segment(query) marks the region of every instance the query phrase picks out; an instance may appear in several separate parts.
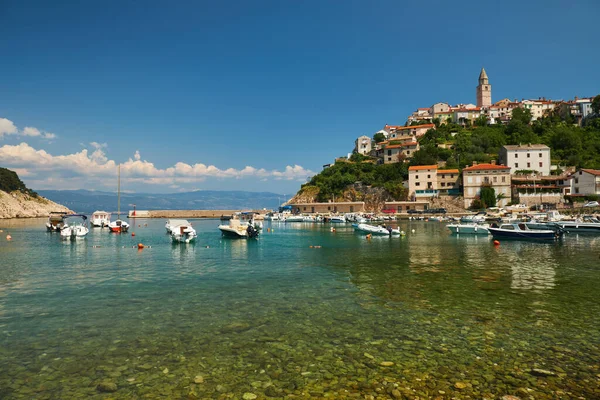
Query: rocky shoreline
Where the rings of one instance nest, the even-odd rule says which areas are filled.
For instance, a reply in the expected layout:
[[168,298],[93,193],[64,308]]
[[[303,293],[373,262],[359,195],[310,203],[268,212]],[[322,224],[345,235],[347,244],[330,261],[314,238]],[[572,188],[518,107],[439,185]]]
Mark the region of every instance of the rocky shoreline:
[[61,212],[74,213],[65,206],[60,205],[40,196],[34,196],[17,191],[9,193],[0,190],[0,219],[19,218],[32,218],[47,217],[50,212]]

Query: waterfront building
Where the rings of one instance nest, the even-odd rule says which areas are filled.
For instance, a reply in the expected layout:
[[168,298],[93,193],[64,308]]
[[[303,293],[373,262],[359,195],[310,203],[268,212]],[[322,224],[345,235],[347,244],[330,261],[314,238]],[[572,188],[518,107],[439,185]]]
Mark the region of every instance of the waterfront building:
[[410,210],[423,211],[427,210],[429,207],[429,201],[389,201],[384,203],[384,210],[391,211],[393,210],[394,213],[406,213],[410,211]]
[[571,176],[571,195],[600,195],[600,170],[588,169],[580,169]]
[[371,138],[365,135],[361,136],[355,140],[355,147],[354,151],[359,154],[366,155],[367,155],[371,152],[372,146],[371,142]]
[[482,68],[478,81],[478,85],[476,89],[477,107],[489,107],[492,103],[491,87],[488,77],[484,68]]
[[514,175],[511,177],[512,191],[512,197],[516,203],[528,205],[530,208],[534,206],[543,206],[543,208],[554,208],[559,204],[564,203],[564,196],[570,194],[570,187],[571,181],[570,177],[565,175],[559,176],[537,176],[533,175]]
[[520,145],[506,145],[501,148],[499,152],[499,163],[510,167],[510,172],[513,173],[520,170],[536,171],[538,173],[542,175],[550,175],[550,166],[551,162],[550,155],[550,149],[548,146],[541,144],[530,144]]
[[423,166],[413,166],[409,167],[409,180],[408,185],[409,193],[409,197],[414,198],[418,198],[437,197],[443,195],[456,195],[460,194],[460,174],[458,169],[438,169],[438,165],[425,165]]
[[497,201],[497,207],[504,207],[511,199],[511,180],[510,167],[501,165],[497,165],[495,161],[488,164],[479,164],[473,161],[473,165],[462,170],[463,178],[463,184],[464,208],[470,207],[475,197],[479,196],[482,185],[488,185],[494,188],[496,196],[504,196]]

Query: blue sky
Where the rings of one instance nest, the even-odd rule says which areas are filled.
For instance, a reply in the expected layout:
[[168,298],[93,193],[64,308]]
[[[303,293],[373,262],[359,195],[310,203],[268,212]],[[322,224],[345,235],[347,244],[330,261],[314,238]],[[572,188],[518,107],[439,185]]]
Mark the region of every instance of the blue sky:
[[600,94],[597,22],[600,15],[600,2],[589,0],[568,3],[554,0],[489,2],[307,1],[152,2],[110,1],[100,3],[67,1],[47,2],[1,0],[0,9],[0,165],[19,170],[24,181],[34,189],[87,188],[115,190],[116,163],[122,163],[123,187],[130,191],[167,192],[202,189],[233,189],[292,193],[324,164],[351,151],[356,136],[372,135],[386,124],[403,124],[412,110],[439,102],[475,103],[475,85],[482,65],[491,79],[493,101],[506,97],[567,99]]

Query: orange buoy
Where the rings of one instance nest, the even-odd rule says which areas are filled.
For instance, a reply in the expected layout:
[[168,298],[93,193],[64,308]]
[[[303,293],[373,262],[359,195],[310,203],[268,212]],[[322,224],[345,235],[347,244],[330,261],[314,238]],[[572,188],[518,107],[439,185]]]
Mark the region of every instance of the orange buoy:
[[131,236],[134,237],[135,237],[135,232],[132,232]]
[[137,249],[143,249],[145,247],[142,243],[138,243],[137,247],[139,248]]
[[495,241],[494,239],[493,244],[497,246],[500,245],[500,241],[496,240]]

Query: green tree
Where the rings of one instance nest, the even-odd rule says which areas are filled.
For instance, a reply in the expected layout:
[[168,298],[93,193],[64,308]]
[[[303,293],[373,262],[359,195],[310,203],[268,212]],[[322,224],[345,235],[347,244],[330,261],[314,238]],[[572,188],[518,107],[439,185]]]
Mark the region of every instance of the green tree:
[[591,105],[592,109],[595,114],[600,114],[600,95],[598,95],[594,97],[594,98]]
[[385,136],[383,132],[377,132],[373,137],[373,141],[374,139],[375,143],[379,143],[385,140]]
[[480,192],[480,199],[483,204],[483,208],[491,207],[495,207],[496,205],[496,198],[495,189],[492,187],[488,185],[482,185]]
[[528,124],[531,122],[532,116],[531,111],[528,109],[518,107],[518,108],[513,109],[512,113],[511,122],[514,121],[519,121],[523,123],[524,124]]
[[487,116],[485,115],[480,115],[474,122],[475,126],[480,127],[487,126],[489,122],[489,120]]

